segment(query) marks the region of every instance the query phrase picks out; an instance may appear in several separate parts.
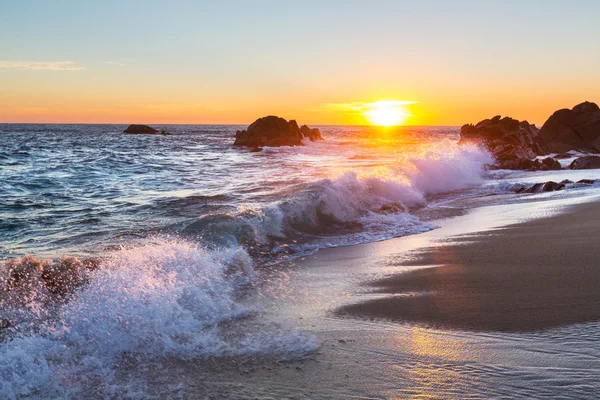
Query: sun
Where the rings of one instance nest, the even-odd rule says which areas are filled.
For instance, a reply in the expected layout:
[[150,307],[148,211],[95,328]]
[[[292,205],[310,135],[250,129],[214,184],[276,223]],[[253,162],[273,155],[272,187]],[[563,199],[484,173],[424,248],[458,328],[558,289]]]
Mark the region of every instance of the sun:
[[407,102],[395,101],[389,101],[383,100],[367,104],[366,104],[364,113],[370,124],[384,127],[388,127],[402,125],[405,123],[409,115],[404,107]]

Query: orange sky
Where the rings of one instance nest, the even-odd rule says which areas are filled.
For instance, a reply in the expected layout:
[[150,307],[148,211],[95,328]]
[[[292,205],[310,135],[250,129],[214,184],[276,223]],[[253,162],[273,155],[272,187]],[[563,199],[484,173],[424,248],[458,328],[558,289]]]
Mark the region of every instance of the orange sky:
[[367,124],[364,113],[330,106],[334,104],[369,103],[381,100],[410,101],[408,125],[460,125],[501,114],[541,124],[557,109],[571,107],[583,101],[600,101],[600,53],[598,49],[600,2],[547,2],[540,8],[532,2],[434,2],[435,6],[420,2],[350,2],[341,8],[338,2],[307,0],[301,3],[275,2],[236,2],[236,8],[219,3],[191,2],[176,6],[153,0],[142,2],[75,2],[67,4],[37,1],[34,8],[18,2],[0,7],[4,20],[0,30],[0,122],[150,123],[181,123],[249,124],[260,116],[272,114],[310,124]]

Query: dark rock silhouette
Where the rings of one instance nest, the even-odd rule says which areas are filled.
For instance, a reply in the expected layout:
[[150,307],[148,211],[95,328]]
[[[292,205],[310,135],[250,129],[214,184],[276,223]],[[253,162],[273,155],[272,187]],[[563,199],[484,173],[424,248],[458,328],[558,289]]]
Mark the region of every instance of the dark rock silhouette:
[[127,127],[123,132],[125,133],[132,134],[155,134],[159,132],[155,129],[149,126],[145,125],[140,125],[132,124]]
[[576,159],[569,165],[570,169],[580,170],[581,169],[600,169],[600,156],[584,156]]
[[295,120],[286,121],[285,119],[275,116],[269,116],[258,119],[245,130],[237,131],[234,145],[258,148],[265,146],[301,146],[305,144],[301,141],[307,137],[310,141],[323,140],[320,131],[316,128],[311,129],[304,124],[300,129]]
[[595,183],[599,180],[589,179],[582,179],[578,181],[577,180],[577,184],[590,185]]
[[482,145],[488,149],[495,158],[497,162],[496,167],[504,169],[539,169],[541,164],[537,165],[533,160],[536,156],[546,154],[543,149],[539,146],[537,138],[538,130],[533,124],[530,124],[526,121],[520,121],[507,117],[495,116],[494,118],[481,121],[475,125],[467,124],[461,128],[459,144],[472,143],[477,143]]
[[511,189],[516,193],[538,193],[562,190],[566,189],[568,184],[570,188],[585,187],[594,184],[599,180],[587,179],[582,179],[576,182],[566,179],[558,183],[551,181],[541,183],[537,183],[531,186],[527,187],[522,184],[517,184]]
[[[555,159],[551,157],[547,157],[541,161],[539,165],[536,169],[543,170],[561,170],[562,168],[561,164]],[[539,162],[539,160],[535,160],[535,161]]]
[[565,190],[567,182],[563,181],[559,183],[550,181],[543,183],[537,183],[528,188],[522,187],[517,190],[516,189],[516,193],[538,193],[554,191],[561,190]]
[[569,109],[562,109],[555,112],[544,124],[540,130],[538,136],[541,146],[549,152],[565,152],[571,150],[580,150],[596,152],[600,152],[600,109],[597,104],[587,101]]

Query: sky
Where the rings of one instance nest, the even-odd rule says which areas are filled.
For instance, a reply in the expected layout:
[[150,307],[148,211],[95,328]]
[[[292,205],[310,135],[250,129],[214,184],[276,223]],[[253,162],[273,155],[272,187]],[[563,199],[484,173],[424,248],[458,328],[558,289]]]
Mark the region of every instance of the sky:
[[573,106],[585,100],[600,102],[600,0],[444,1],[357,1],[351,0],[247,1],[164,1],[144,0],[66,1],[0,0],[0,122],[153,123],[215,123],[248,124],[259,117],[272,114],[310,124],[367,124],[362,105],[382,100],[397,101],[409,115],[407,125],[462,125],[500,114],[541,124],[556,110]]

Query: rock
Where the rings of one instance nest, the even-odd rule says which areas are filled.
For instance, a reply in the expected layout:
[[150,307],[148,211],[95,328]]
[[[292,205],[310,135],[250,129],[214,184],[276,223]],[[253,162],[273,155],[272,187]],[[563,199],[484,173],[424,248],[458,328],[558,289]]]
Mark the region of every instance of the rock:
[[145,125],[140,125],[132,124],[127,127],[123,132],[125,133],[132,134],[155,134],[159,131],[149,126]]
[[537,138],[538,130],[534,125],[530,124],[526,121],[520,121],[507,117],[495,116],[494,118],[481,121],[475,125],[467,124],[461,128],[459,144],[474,143],[482,145],[490,151],[496,160],[496,166],[503,169],[537,169],[531,160],[537,156],[546,154],[539,144]]
[[519,191],[518,193],[538,193],[554,191],[560,190],[564,190],[566,186],[564,183],[558,183],[551,181],[543,183],[537,183],[532,186],[528,189]]
[[520,193],[524,192],[527,189],[523,184],[517,183],[513,185],[512,185],[510,189],[516,193]]
[[263,148],[259,147],[254,147],[250,149],[250,152],[259,152],[263,151]]
[[85,280],[86,265],[75,257],[63,257],[59,260],[45,260],[42,264],[42,269],[41,276],[47,289],[54,294],[65,295],[82,285]]
[[310,141],[323,140],[319,129],[317,128],[309,128],[308,126],[304,125],[299,129],[305,138],[309,138]]
[[561,170],[562,168],[561,164],[558,161],[551,157],[548,157],[542,160],[542,166],[540,166],[540,170],[544,166],[548,167],[545,169],[550,170]]
[[33,256],[28,255],[18,259],[10,260],[4,265],[7,275],[6,279],[4,282],[8,291],[28,291],[35,290],[35,287],[40,286],[42,266],[40,260]]
[[597,180],[587,179],[582,179],[578,181],[577,180],[577,184],[582,184],[589,185],[593,184],[597,182]]
[[600,168],[600,156],[585,156],[575,159],[569,166],[569,168],[577,170],[586,169],[596,169]]
[[258,119],[245,130],[237,131],[234,145],[258,148],[262,146],[301,146],[305,144],[302,141],[305,137],[312,141],[319,140],[323,140],[320,132],[317,128],[312,129],[304,125],[300,129],[295,120],[290,120],[289,122],[282,118],[274,116],[268,116]]
[[562,109],[555,112],[544,124],[540,130],[538,136],[542,147],[549,152],[566,152],[572,150],[582,150],[596,152],[600,152],[600,108],[595,103],[589,102],[585,102],[576,106],[572,109]]
[[45,287],[50,293],[56,294],[61,296],[71,292],[86,282],[87,271],[97,270],[99,264],[99,260],[80,260],[74,257],[63,257],[57,260],[48,259],[42,261],[33,256],[29,255],[17,259],[9,260],[4,266],[6,273],[6,278],[2,283],[6,290],[24,293],[37,292],[39,288]]
[[400,203],[395,202],[393,203],[385,204],[380,207],[379,211],[380,213],[389,214],[393,214],[406,212],[406,210],[404,206]]
[[12,324],[9,319],[0,318],[0,342],[6,340],[9,334],[9,328],[13,327],[12,326]]

